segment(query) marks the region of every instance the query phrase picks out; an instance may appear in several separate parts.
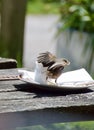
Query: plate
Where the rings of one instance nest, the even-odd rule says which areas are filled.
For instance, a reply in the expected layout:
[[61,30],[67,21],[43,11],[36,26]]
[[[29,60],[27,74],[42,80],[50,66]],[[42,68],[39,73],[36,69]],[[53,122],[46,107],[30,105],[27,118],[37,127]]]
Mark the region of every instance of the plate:
[[38,82],[37,82],[34,80],[35,74],[34,72],[30,72],[25,70],[24,71],[20,70],[22,71],[20,75],[22,76],[20,76],[20,80],[21,80],[25,82],[29,83],[33,86],[38,87],[44,89],[59,90],[76,90],[87,89],[89,87],[94,85],[94,80],[87,81],[89,80],[85,81],[80,81],[70,82],[66,82],[64,83],[63,81],[63,84],[58,85],[60,84],[55,84],[53,80],[50,80],[50,83],[46,84],[42,84],[41,82],[41,84]]

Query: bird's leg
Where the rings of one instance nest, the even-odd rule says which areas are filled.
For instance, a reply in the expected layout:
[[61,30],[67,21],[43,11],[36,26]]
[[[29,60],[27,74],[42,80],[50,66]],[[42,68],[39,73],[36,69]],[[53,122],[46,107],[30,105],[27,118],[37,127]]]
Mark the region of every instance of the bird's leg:
[[56,83],[52,82],[47,75],[46,80],[48,85],[56,85]]
[[46,76],[46,82],[48,80],[48,76]]
[[57,83],[57,79],[55,79],[55,83]]
[[58,85],[57,80],[58,78],[55,79],[55,84]]

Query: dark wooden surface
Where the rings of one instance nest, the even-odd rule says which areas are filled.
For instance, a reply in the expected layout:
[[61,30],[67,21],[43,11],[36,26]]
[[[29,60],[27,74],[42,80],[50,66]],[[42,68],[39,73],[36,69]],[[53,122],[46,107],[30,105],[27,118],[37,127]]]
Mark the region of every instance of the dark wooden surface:
[[[39,124],[62,122],[90,120],[94,120],[94,86],[84,90],[76,91],[55,91],[43,89],[39,88],[39,86],[29,84],[19,80],[8,80],[6,81],[0,81],[0,130],[8,129],[12,128],[25,126]],[[17,75],[18,73],[18,68],[16,69],[8,69],[0,70],[0,75],[10,75],[12,74]]]
[[15,59],[5,58],[0,57],[0,69],[6,69],[13,68],[17,68],[17,61]]
[[[37,88],[35,84],[35,86],[24,82],[19,80],[10,80],[6,81],[0,81],[0,113],[5,112],[12,112],[19,111],[30,110],[34,110],[48,108],[58,108],[62,107],[63,109],[67,109],[70,107],[77,107],[75,108],[82,107],[93,106],[94,104],[94,87],[90,87],[89,89],[77,91],[68,91],[70,92],[64,91],[52,91],[38,88],[38,85]],[[10,69],[6,70],[0,70],[0,75],[16,75],[18,74],[17,69]],[[4,110],[3,108],[4,105]],[[90,111],[92,111],[91,109]],[[21,107],[18,107],[19,106]]]

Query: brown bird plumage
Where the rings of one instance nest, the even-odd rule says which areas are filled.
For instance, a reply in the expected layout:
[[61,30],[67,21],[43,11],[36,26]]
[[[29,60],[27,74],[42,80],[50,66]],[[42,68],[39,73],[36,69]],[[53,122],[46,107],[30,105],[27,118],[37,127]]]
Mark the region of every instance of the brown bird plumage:
[[63,70],[65,66],[69,65],[70,63],[67,59],[63,58],[57,59],[56,56],[55,56],[49,52],[44,52],[46,53],[40,53],[38,57],[37,58],[38,63],[42,63],[43,67],[47,67],[47,79],[50,78],[54,78],[55,80],[56,83],[57,78],[61,75]]

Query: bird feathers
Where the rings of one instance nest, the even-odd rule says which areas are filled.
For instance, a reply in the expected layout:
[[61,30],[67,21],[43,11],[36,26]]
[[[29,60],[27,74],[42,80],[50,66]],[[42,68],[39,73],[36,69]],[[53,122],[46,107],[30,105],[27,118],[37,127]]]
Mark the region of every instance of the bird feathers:
[[63,70],[65,66],[70,64],[70,63],[67,59],[61,58],[62,59],[57,59],[54,55],[47,51],[47,52],[42,53],[41,52],[37,58],[38,63],[40,63],[44,66],[42,67],[47,67],[47,77],[53,78],[57,79],[59,77]]
[[56,57],[49,52],[44,52],[46,53],[40,53],[38,57],[37,56],[38,60],[37,58],[38,63],[42,63],[44,67],[46,67],[51,66],[54,62],[55,64],[55,59]]

